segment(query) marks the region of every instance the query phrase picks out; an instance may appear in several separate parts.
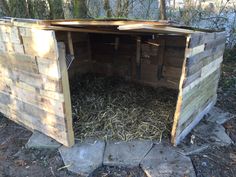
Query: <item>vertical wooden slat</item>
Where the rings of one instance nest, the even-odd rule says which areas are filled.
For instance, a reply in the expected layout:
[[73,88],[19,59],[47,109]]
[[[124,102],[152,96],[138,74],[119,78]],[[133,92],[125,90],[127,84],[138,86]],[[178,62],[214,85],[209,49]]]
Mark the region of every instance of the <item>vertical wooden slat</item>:
[[136,79],[139,80],[141,79],[141,37],[137,37],[136,48]]
[[90,37],[88,33],[87,38],[87,42],[88,56],[88,60],[91,61],[92,59],[92,55],[91,48]]
[[160,40],[159,43],[160,45],[159,46],[158,65],[157,76],[158,80],[161,80],[163,77],[163,72],[164,60],[165,46],[165,42],[164,40]]
[[71,32],[67,32],[68,45],[69,47],[70,55],[74,56],[74,52],[73,43],[72,39]]
[[67,68],[66,64],[65,53],[65,47],[64,43],[58,43],[59,59],[60,66],[60,70],[62,77],[62,87],[64,98],[64,103],[65,109],[64,107],[65,113],[65,117],[67,133],[67,142],[63,145],[70,146],[74,145],[74,135],[72,123],[72,111],[70,93],[69,84]]

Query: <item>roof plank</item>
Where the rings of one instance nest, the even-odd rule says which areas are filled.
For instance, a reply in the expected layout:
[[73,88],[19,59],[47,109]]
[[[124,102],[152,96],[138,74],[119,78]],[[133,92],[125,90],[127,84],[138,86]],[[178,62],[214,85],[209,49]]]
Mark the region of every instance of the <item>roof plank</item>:
[[167,25],[165,26],[150,25],[142,24],[133,24],[129,25],[123,25],[118,27],[119,30],[123,31],[128,31],[151,32],[155,32],[155,33],[159,32],[164,33],[181,34],[187,34],[185,35],[191,34],[195,32],[194,30],[185,29],[176,27],[168,26]]

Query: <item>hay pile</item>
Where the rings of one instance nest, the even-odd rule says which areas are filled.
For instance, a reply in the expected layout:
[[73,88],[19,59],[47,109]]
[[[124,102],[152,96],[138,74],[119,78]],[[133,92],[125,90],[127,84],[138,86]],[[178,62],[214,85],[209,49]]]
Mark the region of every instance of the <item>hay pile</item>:
[[164,135],[164,137],[168,136],[171,129],[175,108],[177,93],[173,90],[161,88],[156,89],[125,81],[120,78],[96,76],[91,74],[81,76],[77,76],[71,83],[71,94],[75,137],[81,140],[92,137],[92,138],[110,140],[122,140],[126,141],[134,139],[143,139],[160,140]]

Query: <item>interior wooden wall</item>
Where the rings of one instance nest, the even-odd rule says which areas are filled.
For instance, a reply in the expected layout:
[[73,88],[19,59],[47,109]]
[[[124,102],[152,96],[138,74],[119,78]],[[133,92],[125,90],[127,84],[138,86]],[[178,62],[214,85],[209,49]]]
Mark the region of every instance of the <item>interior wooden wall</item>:
[[178,100],[175,114],[173,127],[172,132],[172,143],[178,144],[199,122],[203,117],[211,108],[215,104],[217,97],[217,89],[220,75],[221,65],[223,58],[224,51],[225,47],[226,36],[224,32],[219,32],[217,33],[194,33],[188,37],[188,42],[186,48],[185,58],[180,84],[180,88]]
[[67,146],[70,146],[74,144],[74,140],[72,127],[71,116],[68,112],[72,108],[67,108],[64,106],[69,105],[69,98],[66,94],[69,89],[68,83],[66,86],[66,79],[68,80],[66,67],[62,65],[65,64],[65,58],[63,58],[63,47],[61,53],[61,45],[58,47],[54,31],[48,30],[38,30],[29,28],[1,25],[0,26],[0,112],[10,119],[33,130],[37,130],[55,139],[59,142]]
[[[80,73],[81,74],[91,72],[92,63],[91,62],[91,55],[90,51],[91,51],[89,36],[88,33],[81,33],[71,32],[71,37],[73,46],[74,54],[73,54],[75,58],[68,71],[69,77],[70,78],[72,78],[77,75],[76,74]],[[69,47],[68,32],[62,31],[57,31],[56,34],[56,38],[58,42],[62,42],[65,44],[66,50],[66,54],[69,54],[70,52]]]
[[[152,35],[135,36],[131,35],[100,34],[99,34],[73,33],[73,38],[74,50],[78,52],[75,55],[75,59],[69,71],[71,78],[74,73],[82,72],[80,73],[91,72],[109,75],[118,75],[130,80],[153,86],[155,87],[160,86],[168,87],[178,89],[184,58],[186,42],[186,38],[182,36],[174,36],[162,35],[153,37]],[[66,42],[66,35],[58,33],[56,38],[63,41],[63,35]],[[137,63],[137,54],[139,57],[139,63]],[[139,44],[139,52],[137,48]],[[138,41],[140,38],[140,44]]]

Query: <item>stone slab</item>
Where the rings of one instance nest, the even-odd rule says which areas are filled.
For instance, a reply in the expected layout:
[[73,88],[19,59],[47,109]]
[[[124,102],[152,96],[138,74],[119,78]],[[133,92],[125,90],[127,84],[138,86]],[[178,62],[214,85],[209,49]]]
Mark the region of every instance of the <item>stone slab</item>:
[[193,130],[193,134],[211,144],[222,146],[227,146],[234,142],[230,138],[227,134],[226,135],[225,129],[222,125],[212,122],[205,121],[198,124],[198,126]]
[[63,160],[65,165],[69,171],[76,173],[83,176],[89,176],[89,174],[99,167],[102,166],[104,150],[105,150],[105,142],[103,141],[94,141],[90,140],[82,143],[76,143],[73,147],[69,148],[63,146],[59,148],[59,151]]
[[204,144],[189,144],[191,145],[181,144],[179,145],[177,151],[186,156],[193,155],[201,152],[207,149],[207,147],[208,149],[210,145],[206,143]]
[[37,131],[35,131],[29,139],[25,146],[26,146],[26,148],[44,149],[56,149],[60,147],[62,145],[53,139]]
[[182,176],[189,177],[196,177],[195,172],[190,158],[179,153],[175,150],[176,149],[170,146],[172,145],[168,145],[161,143],[163,144],[156,144],[141,162],[141,167],[147,175],[149,177],[178,177]]
[[106,148],[105,150],[103,163],[104,165],[113,166],[121,166],[132,167],[139,166],[139,165],[141,161],[150,150],[151,149],[153,145],[152,141],[146,141],[138,140],[136,141],[132,141],[124,142],[126,141],[112,142],[107,142]]
[[227,121],[233,118],[234,117],[236,116],[232,114],[231,114],[228,112],[226,112],[221,109],[217,107],[213,107],[206,117],[207,121],[214,122],[219,124],[223,124]]

